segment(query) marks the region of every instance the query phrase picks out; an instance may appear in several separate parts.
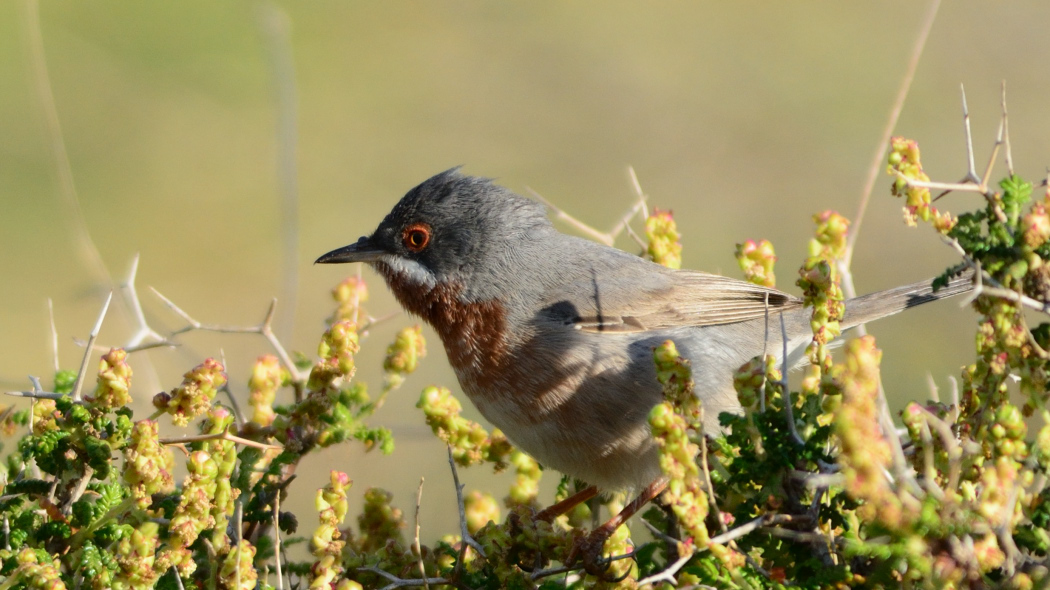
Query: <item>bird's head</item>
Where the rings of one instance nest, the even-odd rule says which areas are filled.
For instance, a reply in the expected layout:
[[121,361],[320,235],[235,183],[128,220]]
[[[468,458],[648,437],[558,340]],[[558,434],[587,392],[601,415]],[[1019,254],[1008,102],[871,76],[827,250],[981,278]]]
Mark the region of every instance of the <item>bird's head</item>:
[[517,195],[487,179],[463,175],[455,168],[436,175],[409,191],[395,206],[371,235],[362,237],[354,243],[330,252],[317,259],[317,263],[365,262],[377,268],[397,295],[398,289],[432,289],[439,286],[455,286],[458,292],[468,291],[490,296],[514,282],[514,269],[523,262],[523,246],[551,225],[542,205]]

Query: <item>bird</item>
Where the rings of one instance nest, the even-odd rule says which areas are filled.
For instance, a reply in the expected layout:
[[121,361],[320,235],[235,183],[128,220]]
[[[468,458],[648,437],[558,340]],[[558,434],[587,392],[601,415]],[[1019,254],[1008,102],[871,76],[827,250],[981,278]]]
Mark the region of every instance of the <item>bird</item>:
[[[704,432],[717,435],[719,413],[742,411],[731,382],[734,370],[766,350],[795,364],[812,338],[811,313],[797,296],[745,281],[699,271],[670,269],[633,254],[556,230],[542,205],[484,178],[467,175],[454,167],[428,179],[406,193],[370,235],[318,257],[317,264],[364,262],[380,274],[401,306],[435,329],[464,393],[483,416],[541,464],[608,491],[643,492],[642,496],[655,496],[662,489],[657,447],[648,427],[649,411],[663,399],[653,359],[653,348],[672,339],[680,355],[691,363],[695,392],[704,407]],[[847,300],[841,328],[847,329],[970,289],[969,281],[957,278],[935,293],[929,280]],[[781,341],[781,320],[787,343]]]

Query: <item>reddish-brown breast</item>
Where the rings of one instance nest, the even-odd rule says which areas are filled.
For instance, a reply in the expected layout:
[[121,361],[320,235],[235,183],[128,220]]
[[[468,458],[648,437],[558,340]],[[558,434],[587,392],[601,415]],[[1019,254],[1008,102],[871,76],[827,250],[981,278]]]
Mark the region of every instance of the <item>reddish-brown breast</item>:
[[507,369],[508,338],[506,332],[506,315],[502,304],[495,300],[468,303],[460,300],[462,286],[455,284],[440,284],[433,287],[411,284],[382,264],[376,265],[401,305],[405,310],[424,319],[437,331],[444,344],[450,363],[459,374],[468,376],[482,389],[487,389],[493,380]]

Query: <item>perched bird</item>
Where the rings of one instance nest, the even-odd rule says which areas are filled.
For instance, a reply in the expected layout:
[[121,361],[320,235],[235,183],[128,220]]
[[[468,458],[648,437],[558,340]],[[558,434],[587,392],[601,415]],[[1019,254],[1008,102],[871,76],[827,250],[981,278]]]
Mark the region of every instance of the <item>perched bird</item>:
[[[437,331],[464,392],[487,419],[542,464],[607,490],[647,490],[655,496],[661,476],[656,445],[649,432],[647,415],[663,397],[655,373],[652,348],[670,339],[691,363],[696,391],[705,409],[705,430],[716,433],[718,413],[740,410],[731,379],[736,368],[764,351],[781,356],[781,317],[786,331],[789,362],[800,358],[811,337],[810,312],[798,297],[743,281],[697,271],[669,269],[620,250],[556,231],[543,206],[488,181],[452,169],[434,176],[408,192],[369,236],[319,257],[318,263],[366,262],[380,273],[404,310],[421,317]],[[968,281],[958,279],[934,294],[928,281],[848,300],[842,325],[845,329],[970,289]]]

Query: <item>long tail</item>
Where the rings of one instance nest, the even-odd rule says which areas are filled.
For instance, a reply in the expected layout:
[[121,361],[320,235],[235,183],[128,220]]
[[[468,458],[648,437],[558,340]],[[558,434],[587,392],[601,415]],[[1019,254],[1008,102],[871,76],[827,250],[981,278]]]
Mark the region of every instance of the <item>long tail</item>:
[[948,284],[935,292],[932,287],[932,280],[927,280],[854,298],[846,302],[845,316],[842,322],[842,329],[848,329],[887,316],[892,315],[916,306],[967,292],[973,290],[973,270],[967,270],[959,276],[950,280]]

